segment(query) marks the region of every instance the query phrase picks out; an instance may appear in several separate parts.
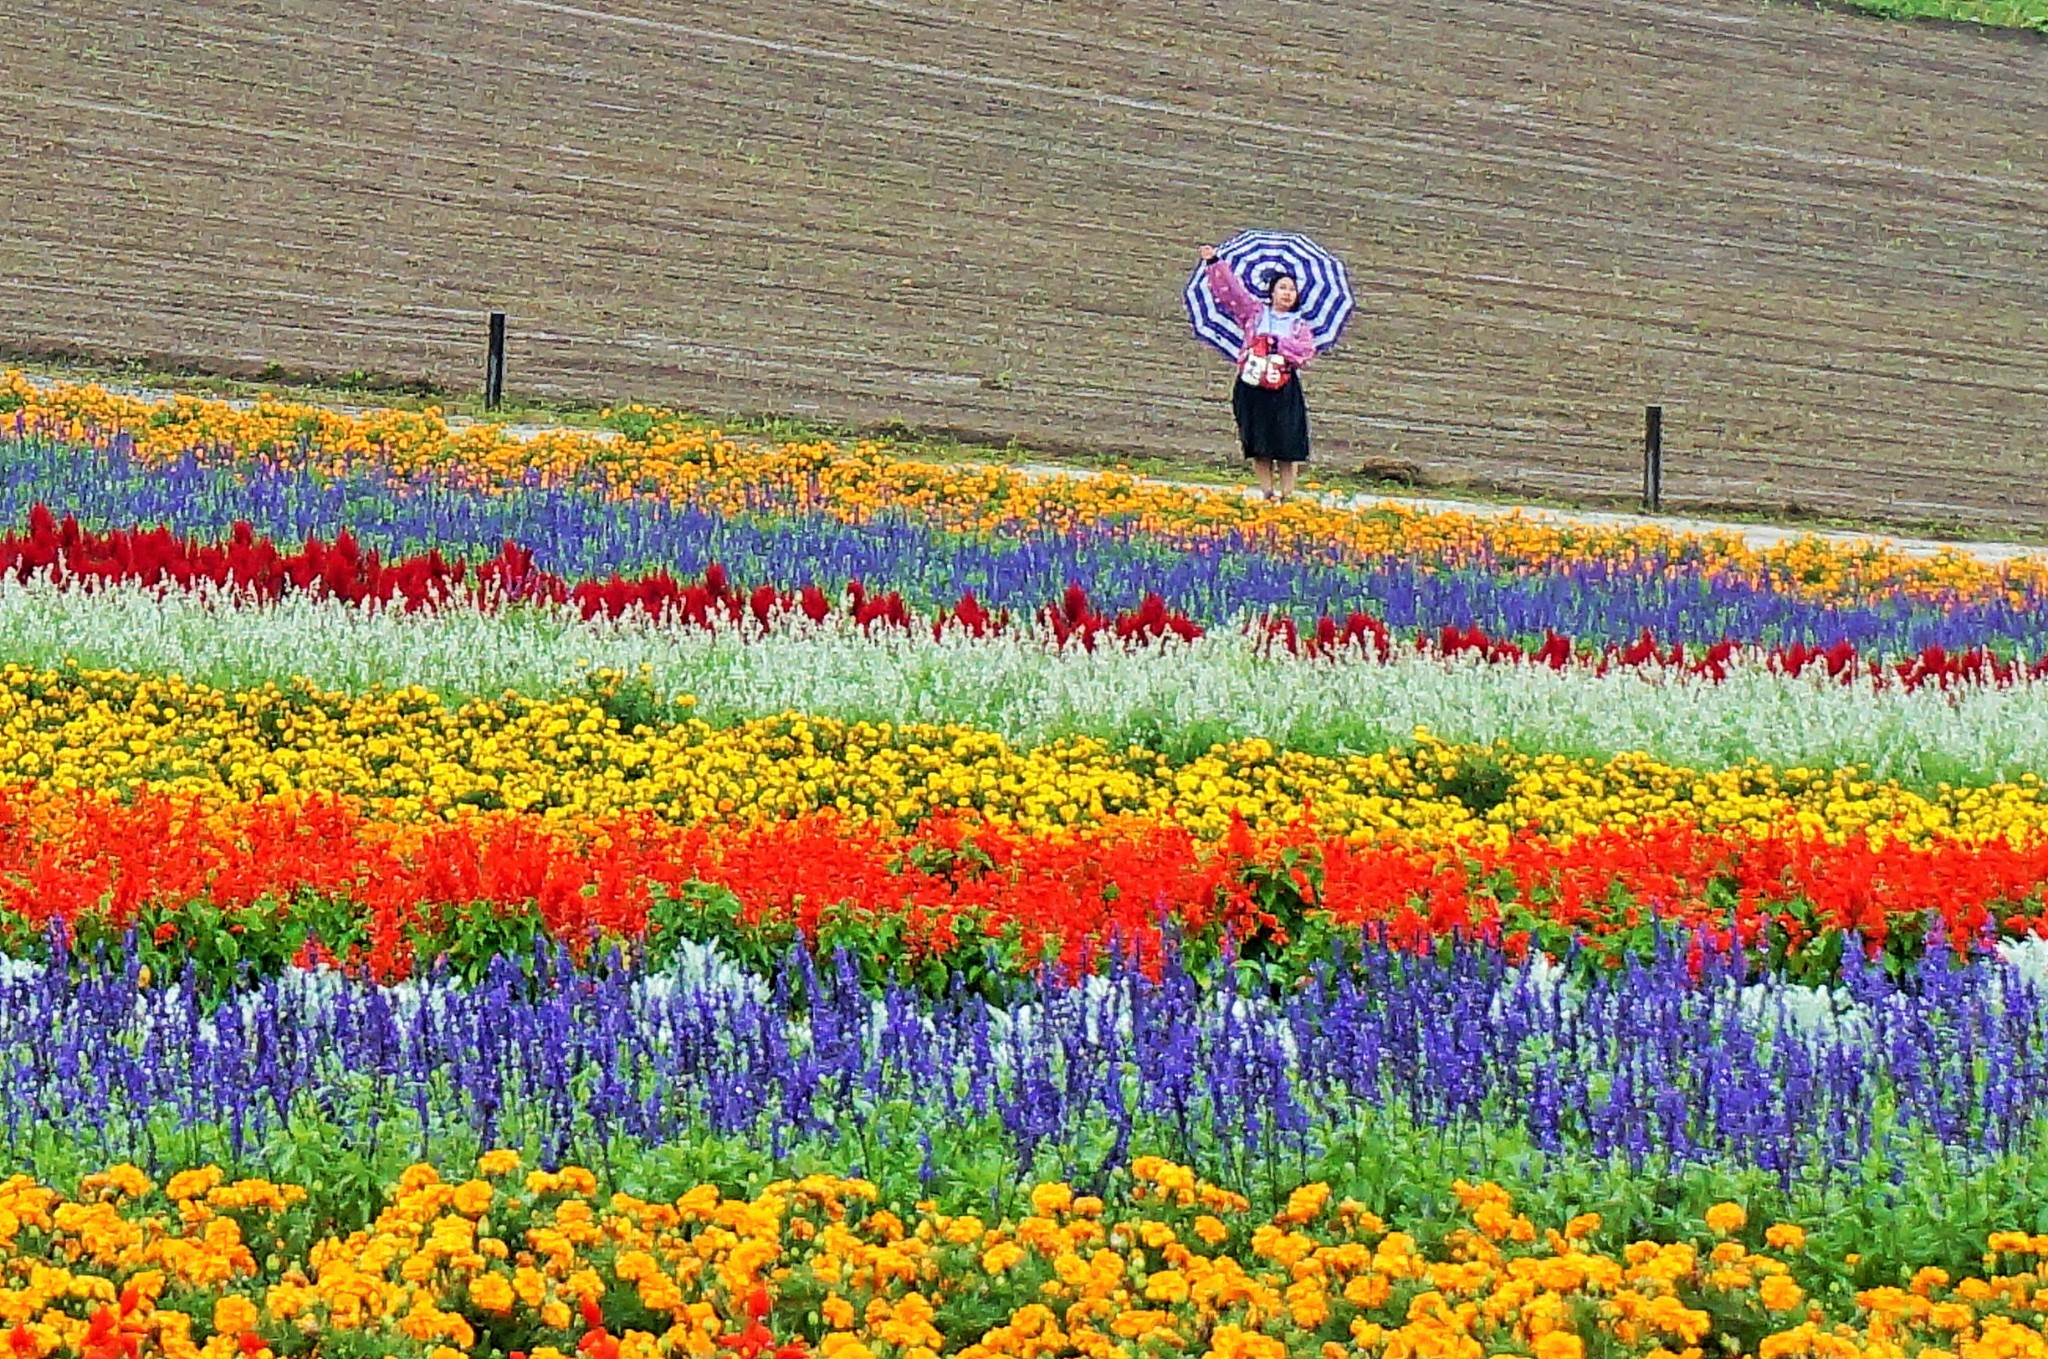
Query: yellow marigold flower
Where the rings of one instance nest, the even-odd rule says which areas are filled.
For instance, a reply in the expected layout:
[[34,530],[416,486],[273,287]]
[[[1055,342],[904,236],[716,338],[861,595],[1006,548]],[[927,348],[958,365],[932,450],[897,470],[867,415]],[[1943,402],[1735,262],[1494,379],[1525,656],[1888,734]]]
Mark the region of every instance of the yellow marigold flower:
[[594,1269],[586,1267],[571,1274],[562,1284],[562,1290],[566,1295],[579,1301],[589,1300],[593,1301],[602,1297],[607,1290],[607,1285],[603,1276]]
[[1150,1274],[1146,1280],[1144,1295],[1150,1301],[1173,1303],[1184,1302],[1190,1295],[1191,1290],[1187,1276],[1177,1270],[1162,1270]]
[[872,1350],[855,1336],[844,1332],[831,1332],[820,1340],[819,1353],[823,1359],[875,1359]]
[[1292,1266],[1309,1256],[1314,1251],[1314,1241],[1299,1232],[1286,1232],[1271,1225],[1262,1225],[1252,1233],[1252,1251],[1260,1257],[1271,1259],[1284,1266]]
[[486,1180],[476,1179],[465,1182],[453,1191],[451,1202],[456,1211],[470,1218],[480,1217],[489,1210],[495,1196],[494,1188]]
[[478,1160],[478,1173],[486,1177],[496,1178],[513,1174],[520,1168],[521,1158],[518,1152],[507,1149],[494,1149],[483,1154]]
[[1928,1309],[1927,1321],[1930,1328],[1959,1332],[1973,1325],[1976,1320],[1976,1313],[1969,1304],[1956,1302],[1945,1302],[1931,1305]]
[[1531,1347],[1535,1359],[1584,1359],[1584,1344],[1576,1333],[1560,1330],[1553,1330],[1536,1339]]
[[1341,1220],[1356,1232],[1369,1235],[1376,1235],[1385,1232],[1385,1223],[1375,1214],[1366,1209],[1365,1205],[1356,1200],[1348,1198],[1339,1203],[1338,1213]]
[[1774,1249],[1796,1251],[1804,1248],[1806,1240],[1806,1231],[1798,1225],[1778,1222],[1767,1229],[1765,1235],[1766,1243]]
[[563,1329],[569,1326],[572,1314],[571,1309],[565,1301],[558,1298],[549,1300],[541,1306],[540,1312],[542,1324],[551,1329]]
[[992,1246],[982,1254],[980,1264],[983,1272],[992,1276],[1002,1274],[1025,1258],[1025,1250],[1015,1243],[1004,1241]]
[[1789,1311],[1797,1307],[1804,1299],[1804,1293],[1790,1277],[1785,1275],[1773,1275],[1763,1280],[1757,1291],[1766,1307],[1773,1311]]
[[1580,1240],[1592,1235],[1600,1230],[1603,1219],[1599,1213],[1586,1213],[1574,1217],[1567,1223],[1564,1234],[1568,1239]]
[[1483,1235],[1493,1241],[1526,1241],[1534,1238],[1534,1226],[1525,1216],[1514,1214],[1505,1202],[1488,1201],[1480,1204],[1473,1210],[1473,1221]]
[[985,1224],[975,1215],[947,1219],[940,1233],[944,1240],[951,1244],[960,1245],[972,1244],[982,1239],[986,1232]]
[[1912,1292],[1923,1297],[1931,1295],[1935,1290],[1946,1287],[1950,1282],[1950,1276],[1946,1270],[1930,1266],[1918,1270],[1911,1279],[1910,1286]]
[[266,1293],[264,1308],[271,1318],[278,1321],[289,1321],[300,1315],[318,1296],[312,1289],[287,1281],[272,1286]]
[[1361,1308],[1371,1310],[1387,1305],[1392,1293],[1392,1280],[1377,1271],[1371,1271],[1354,1276],[1346,1283],[1343,1295],[1347,1301]]
[[1287,1359],[1287,1346],[1277,1338],[1246,1329],[1235,1324],[1218,1326],[1211,1338],[1208,1359]]
[[1127,1307],[1116,1312],[1111,1321],[1111,1331],[1124,1339],[1140,1340],[1169,1325],[1171,1320],[1170,1314],[1164,1310]]
[[1321,1285],[1320,1279],[1308,1278],[1299,1281],[1288,1289],[1285,1300],[1289,1316],[1295,1326],[1306,1332],[1312,1332],[1320,1328],[1332,1313],[1329,1300]]
[[131,1164],[121,1163],[102,1172],[85,1176],[80,1180],[79,1195],[81,1199],[97,1197],[111,1193],[115,1196],[132,1199],[144,1197],[152,1191],[153,1184],[139,1168]]
[[1074,1197],[1071,1187],[1061,1182],[1036,1185],[1029,1196],[1034,1212],[1041,1216],[1052,1217],[1065,1212],[1072,1207]]
[[520,1265],[514,1270],[511,1284],[520,1301],[529,1308],[539,1308],[547,1296],[547,1278],[531,1265]]
[[223,1180],[222,1172],[215,1165],[181,1171],[173,1175],[165,1187],[166,1196],[176,1203],[204,1197]]
[[1452,1188],[1463,1206],[1469,1210],[1491,1203],[1506,1207],[1511,1206],[1511,1197],[1505,1189],[1491,1181],[1484,1181],[1476,1185],[1459,1178],[1453,1181]]
[[1747,1220],[1746,1211],[1738,1204],[1731,1202],[1723,1202],[1714,1205],[1707,1210],[1705,1216],[1706,1225],[1717,1233],[1725,1235],[1741,1230]]
[[1194,1220],[1193,1228],[1198,1238],[1207,1245],[1216,1246],[1229,1237],[1229,1228],[1218,1218],[1209,1214],[1201,1214]]
[[496,1273],[488,1273],[471,1280],[468,1286],[468,1294],[470,1301],[483,1310],[496,1315],[510,1314],[517,1300],[512,1282],[504,1276]]
[[401,1194],[408,1194],[441,1183],[441,1178],[438,1172],[433,1166],[426,1164],[415,1164],[406,1168],[399,1180],[398,1189]]
[[1324,1182],[1315,1182],[1300,1187],[1292,1192],[1283,1211],[1276,1215],[1275,1221],[1283,1224],[1294,1225],[1304,1224],[1311,1221],[1321,1214],[1330,1197],[1330,1187]]
[[821,1314],[827,1325],[836,1330],[847,1330],[853,1326],[856,1314],[853,1304],[841,1295],[833,1294],[825,1298],[821,1306]]
[[255,1302],[238,1294],[227,1294],[216,1301],[212,1313],[212,1326],[216,1333],[236,1338],[257,1327],[260,1315]]

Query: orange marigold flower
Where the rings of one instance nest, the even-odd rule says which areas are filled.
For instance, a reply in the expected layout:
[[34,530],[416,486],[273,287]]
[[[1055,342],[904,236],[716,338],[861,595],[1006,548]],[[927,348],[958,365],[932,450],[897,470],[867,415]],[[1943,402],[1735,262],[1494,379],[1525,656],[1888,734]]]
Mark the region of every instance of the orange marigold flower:
[[515,1173],[521,1166],[521,1157],[517,1151],[506,1149],[494,1149],[483,1154],[478,1160],[478,1173],[487,1177],[500,1177]]
[[1766,1243],[1773,1248],[1783,1250],[1799,1250],[1804,1248],[1806,1240],[1806,1231],[1798,1225],[1778,1222],[1767,1229],[1765,1235]]
[[1738,1204],[1731,1202],[1723,1202],[1714,1205],[1707,1210],[1705,1216],[1706,1225],[1717,1233],[1725,1235],[1740,1230],[1747,1221],[1746,1211]]
[[1778,1312],[1789,1311],[1799,1306],[1804,1299],[1804,1292],[1790,1277],[1783,1275],[1773,1275],[1763,1280],[1758,1291],[1763,1303],[1769,1310]]

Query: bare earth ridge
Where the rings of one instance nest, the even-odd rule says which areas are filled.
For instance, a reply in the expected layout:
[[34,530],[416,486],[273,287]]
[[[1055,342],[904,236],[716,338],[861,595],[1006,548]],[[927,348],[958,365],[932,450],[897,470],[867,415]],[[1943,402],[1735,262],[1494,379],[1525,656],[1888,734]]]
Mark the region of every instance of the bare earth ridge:
[[50,0],[0,26],[0,342],[13,348],[477,380],[486,308],[512,313],[512,383],[523,390],[935,427],[1039,448],[1228,458],[1227,369],[1186,335],[1177,297],[1197,244],[1251,224],[1305,228],[1348,258],[1363,299],[1351,337],[1308,377],[1321,454],[1334,467],[1416,465],[1429,479],[1596,500],[1633,493],[1644,402],[1667,406],[1667,495],[1677,505],[1806,510],[2039,531],[2048,504],[2048,46],[2009,34],[1900,24],[1751,0],[1273,0],[1200,6],[1168,0],[585,0],[363,0],[359,3]]

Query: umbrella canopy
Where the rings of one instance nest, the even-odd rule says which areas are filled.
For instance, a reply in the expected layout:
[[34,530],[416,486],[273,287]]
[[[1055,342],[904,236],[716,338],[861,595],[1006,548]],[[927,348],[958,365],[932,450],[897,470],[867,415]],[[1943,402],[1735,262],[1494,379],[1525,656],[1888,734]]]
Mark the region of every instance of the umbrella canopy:
[[[1217,247],[1217,254],[1255,294],[1264,296],[1274,277],[1284,273],[1295,279],[1301,291],[1296,311],[1309,325],[1320,352],[1336,344],[1355,304],[1343,263],[1305,235],[1254,231],[1239,234]],[[1206,266],[1198,266],[1184,290],[1184,301],[1195,335],[1235,361],[1245,344],[1245,331],[1214,298],[1208,285]]]

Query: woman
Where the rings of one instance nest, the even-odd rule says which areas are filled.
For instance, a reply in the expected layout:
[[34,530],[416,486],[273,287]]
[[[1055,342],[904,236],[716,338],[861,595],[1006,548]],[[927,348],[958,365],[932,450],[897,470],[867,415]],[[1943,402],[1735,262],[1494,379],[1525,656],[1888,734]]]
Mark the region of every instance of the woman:
[[1208,285],[1217,302],[1245,332],[1246,343],[1238,358],[1238,375],[1233,387],[1233,408],[1244,456],[1252,460],[1261,492],[1269,500],[1288,498],[1294,490],[1298,466],[1310,456],[1306,403],[1297,371],[1314,359],[1318,348],[1309,325],[1294,312],[1299,302],[1299,281],[1284,273],[1272,279],[1265,302],[1255,297],[1213,247],[1203,246],[1199,254],[1207,266]]

